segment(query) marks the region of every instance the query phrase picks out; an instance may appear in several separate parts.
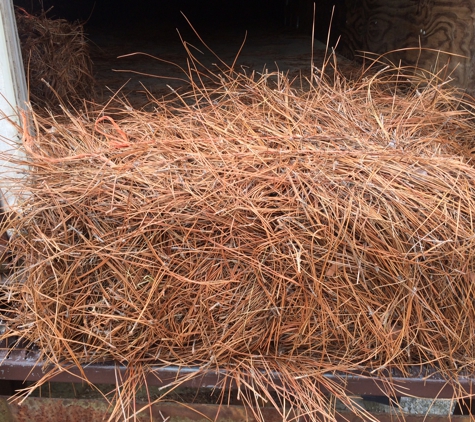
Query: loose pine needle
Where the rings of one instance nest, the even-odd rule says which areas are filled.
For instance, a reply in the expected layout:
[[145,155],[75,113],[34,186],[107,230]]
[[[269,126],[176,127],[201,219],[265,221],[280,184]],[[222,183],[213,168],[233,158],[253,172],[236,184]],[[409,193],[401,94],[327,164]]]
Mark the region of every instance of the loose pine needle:
[[[335,411],[324,389],[356,412],[369,418],[342,386],[323,374],[367,370],[390,382],[390,370],[396,369],[409,376],[409,366],[428,364],[454,385],[458,375],[475,370],[475,307],[473,302],[475,274],[475,170],[471,163],[475,136],[474,114],[461,95],[434,78],[418,79],[410,69],[385,69],[349,81],[335,69],[331,78],[316,71],[309,89],[295,88],[284,74],[244,75],[228,69],[215,74],[190,66],[190,90],[170,101],[155,100],[153,112],[138,111],[122,103],[78,116],[68,112],[60,117],[34,115],[36,134],[25,127],[23,148],[29,170],[23,183],[15,188],[30,195],[1,226],[10,232],[11,275],[3,287],[5,339],[18,336],[37,347],[49,369],[42,382],[49,379],[65,361],[77,366],[110,360],[128,367],[128,377],[118,378],[113,419],[134,418],[134,395],[152,366],[197,366],[205,370],[225,370],[258,420],[262,418],[256,405],[266,402],[282,410],[283,419],[334,420]],[[172,388],[191,375],[183,375]]]

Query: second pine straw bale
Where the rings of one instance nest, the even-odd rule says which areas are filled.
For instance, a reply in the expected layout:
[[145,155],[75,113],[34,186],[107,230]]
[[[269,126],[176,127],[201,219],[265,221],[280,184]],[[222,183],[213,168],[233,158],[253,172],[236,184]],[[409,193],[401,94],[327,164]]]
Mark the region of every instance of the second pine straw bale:
[[82,25],[78,22],[74,23],[69,22],[64,19],[50,19],[45,12],[38,15],[30,14],[21,8],[16,8],[16,18],[24,66],[27,74],[30,99],[37,106],[56,109],[60,103],[65,104],[91,98],[94,82],[92,74],[92,61],[89,54],[89,49]]

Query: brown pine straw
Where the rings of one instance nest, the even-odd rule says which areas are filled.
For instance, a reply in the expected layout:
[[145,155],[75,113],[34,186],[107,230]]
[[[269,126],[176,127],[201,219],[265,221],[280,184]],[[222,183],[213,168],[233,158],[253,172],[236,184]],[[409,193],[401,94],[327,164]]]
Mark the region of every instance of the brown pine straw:
[[92,74],[92,61],[89,54],[89,49],[82,24],[78,23],[71,23],[63,19],[50,19],[45,11],[37,16],[30,14],[22,8],[16,8],[15,13],[24,65],[28,78],[30,99],[36,106],[57,109],[59,105],[58,96],[64,102],[77,103],[84,98],[90,99],[94,82]]
[[[11,230],[12,274],[3,287],[5,334],[10,343],[19,337],[38,348],[49,369],[41,381],[19,395],[24,397],[64,368],[112,360],[128,367],[128,376],[117,380],[116,397],[107,397],[114,409],[110,420],[134,419],[143,406],[133,399],[153,366],[197,366],[202,371],[227,370],[227,379],[220,387],[236,382],[240,397],[260,421],[259,404],[266,402],[281,410],[283,419],[335,420],[336,413],[322,387],[367,420],[373,420],[342,387],[323,374],[365,370],[388,381],[384,394],[396,394],[389,370],[397,369],[410,376],[410,365],[427,365],[456,387],[458,376],[475,370],[475,307],[473,302],[475,279],[475,168],[470,164],[475,138],[474,116],[466,100],[436,77],[418,80],[410,69],[380,69],[350,82],[334,68],[334,78],[316,71],[306,90],[297,89],[285,75],[278,73],[242,75],[229,68],[211,73],[190,61],[190,91],[169,102],[154,100],[155,112],[137,111],[122,103],[82,114],[65,110],[61,118],[34,116],[35,137],[25,124],[22,148],[27,156],[28,173],[16,192],[29,194],[2,228]],[[162,400],[183,381],[196,375],[182,374],[158,400]],[[228,402],[225,389],[220,401]],[[458,388],[455,398],[465,393]]]

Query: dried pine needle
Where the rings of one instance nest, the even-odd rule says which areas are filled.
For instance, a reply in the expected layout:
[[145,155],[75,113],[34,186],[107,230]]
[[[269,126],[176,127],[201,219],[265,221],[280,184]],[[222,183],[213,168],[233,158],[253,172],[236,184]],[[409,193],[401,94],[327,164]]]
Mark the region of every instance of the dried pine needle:
[[[308,91],[294,88],[284,74],[242,75],[231,70],[207,75],[209,83],[199,84],[190,72],[191,91],[170,102],[156,100],[154,113],[116,105],[113,118],[107,110],[89,111],[87,115],[55,117],[34,116],[38,130],[34,138],[25,127],[23,147],[30,171],[20,189],[31,194],[2,227],[11,231],[12,275],[2,289],[9,308],[3,315],[8,329],[2,338],[19,336],[39,347],[41,358],[55,370],[62,361],[78,365],[111,360],[128,366],[129,376],[118,381],[112,419],[132,419],[138,409],[133,408],[136,387],[142,385],[151,366],[199,366],[206,370],[226,369],[246,404],[268,402],[282,410],[284,420],[305,415],[310,420],[334,420],[335,412],[322,387],[359,414],[369,417],[341,386],[323,374],[366,369],[390,381],[388,370],[397,369],[408,375],[410,365],[429,364],[455,385],[458,374],[475,369],[473,281],[475,272],[475,170],[470,153],[475,135],[472,113],[456,91],[413,78],[401,87],[405,69],[393,69],[355,81],[318,75]],[[252,408],[256,418],[261,418],[258,408]]]

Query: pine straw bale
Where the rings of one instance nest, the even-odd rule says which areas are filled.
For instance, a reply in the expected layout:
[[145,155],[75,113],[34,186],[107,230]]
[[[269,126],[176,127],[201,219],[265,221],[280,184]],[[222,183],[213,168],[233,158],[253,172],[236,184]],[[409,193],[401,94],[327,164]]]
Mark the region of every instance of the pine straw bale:
[[21,8],[16,8],[16,18],[24,65],[28,77],[30,100],[38,106],[56,109],[59,103],[76,102],[83,99],[90,99],[94,82],[92,74],[92,61],[89,54],[89,49],[82,24],[78,23],[71,23],[63,19],[51,19],[47,17],[45,12],[37,16],[30,14]]
[[[352,82],[337,77],[333,82],[318,77],[309,92],[300,92],[281,74],[245,77],[231,72],[209,76],[214,85],[193,84],[193,91],[169,103],[156,102],[156,112],[140,112],[124,106],[115,121],[104,109],[81,116],[66,113],[70,123],[58,124],[55,119],[36,116],[36,137],[24,134],[30,172],[20,189],[30,193],[16,216],[2,226],[12,228],[13,275],[3,289],[10,310],[3,317],[8,327],[3,339],[18,336],[36,345],[51,368],[41,383],[60,370],[61,361],[78,365],[112,360],[128,366],[131,378],[119,386],[114,416],[118,419],[132,417],[135,386],[142,384],[151,365],[199,366],[204,370],[226,369],[240,388],[249,390],[241,397],[250,404],[262,396],[278,407],[286,401],[312,420],[335,418],[319,386],[324,386],[359,414],[364,414],[340,385],[324,377],[324,372],[368,369],[388,380],[386,370],[396,368],[407,374],[409,364],[431,364],[452,384],[461,371],[474,371],[475,325],[473,286],[475,275],[475,172],[469,153],[475,130],[471,113],[454,93],[431,83],[422,90],[411,84],[400,90],[400,78],[385,74]],[[277,399],[269,393],[269,386],[277,387]],[[277,383],[273,370],[281,374]]]

